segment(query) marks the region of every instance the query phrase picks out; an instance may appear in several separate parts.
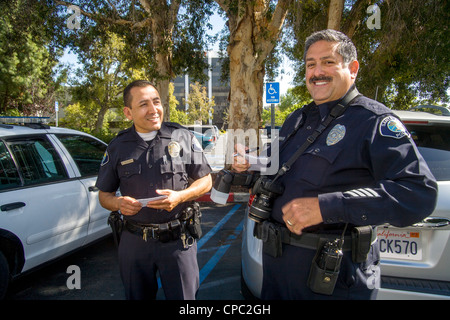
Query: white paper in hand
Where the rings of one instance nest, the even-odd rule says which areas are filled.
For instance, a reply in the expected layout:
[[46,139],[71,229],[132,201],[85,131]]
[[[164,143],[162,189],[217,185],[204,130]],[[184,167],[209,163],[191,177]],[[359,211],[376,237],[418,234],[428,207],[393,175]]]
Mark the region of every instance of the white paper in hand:
[[162,196],[158,196],[149,198],[137,199],[142,205],[142,206],[146,206],[148,202],[150,202],[158,200],[166,199],[169,196],[165,195],[160,195]]

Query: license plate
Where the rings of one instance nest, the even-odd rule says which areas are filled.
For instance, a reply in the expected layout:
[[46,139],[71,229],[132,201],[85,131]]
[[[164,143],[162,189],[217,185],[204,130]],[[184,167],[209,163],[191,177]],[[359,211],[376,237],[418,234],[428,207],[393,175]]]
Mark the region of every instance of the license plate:
[[378,227],[377,235],[380,248],[381,258],[391,258],[407,260],[422,260],[422,237],[421,232],[416,230],[385,228]]

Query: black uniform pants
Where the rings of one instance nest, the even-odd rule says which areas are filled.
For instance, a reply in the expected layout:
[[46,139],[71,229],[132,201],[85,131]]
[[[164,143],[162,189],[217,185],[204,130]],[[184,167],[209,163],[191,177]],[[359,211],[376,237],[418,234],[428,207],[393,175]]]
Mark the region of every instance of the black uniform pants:
[[119,249],[119,264],[122,281],[125,288],[126,298],[130,300],[155,299],[158,290],[158,286],[156,274],[158,270],[166,299],[171,300],[194,300],[199,286],[199,270],[197,262],[197,243],[187,249],[183,248],[181,240],[163,243],[158,240],[150,239],[145,241],[138,235],[130,233],[128,230],[124,230],[122,234]]
[[317,252],[314,250],[283,244],[283,253],[281,257],[275,258],[264,253],[263,256],[263,275],[262,298],[276,300],[297,300],[304,299],[313,300],[336,299],[340,300],[349,299],[367,300],[371,299],[375,299],[380,285],[380,280],[379,253],[378,242],[372,245],[366,261],[362,263],[353,263],[351,255],[351,251],[345,251],[338,279],[332,296],[319,294],[312,292],[307,285],[312,260]]

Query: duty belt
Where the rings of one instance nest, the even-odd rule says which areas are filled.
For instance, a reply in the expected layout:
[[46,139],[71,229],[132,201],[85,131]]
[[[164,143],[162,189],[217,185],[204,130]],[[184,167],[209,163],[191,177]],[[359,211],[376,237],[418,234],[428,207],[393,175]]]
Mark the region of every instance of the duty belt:
[[176,219],[167,223],[157,224],[143,224],[139,223],[129,220],[125,220],[125,226],[127,230],[134,234],[142,236],[143,240],[154,239],[159,240],[165,242],[172,240],[177,240],[181,237],[182,229],[180,220]]
[[[269,229],[279,234],[279,238],[283,243],[291,245],[315,250],[325,241],[331,241],[341,236],[338,234],[329,234],[303,233],[300,235],[294,234],[285,227],[279,224],[268,221],[263,221],[265,222],[255,224],[254,235],[265,242],[270,239],[269,233]],[[344,243],[342,249],[344,251],[350,251],[355,244],[352,240],[353,236],[344,236]],[[373,243],[376,239],[376,232],[372,232],[368,240],[369,244]]]

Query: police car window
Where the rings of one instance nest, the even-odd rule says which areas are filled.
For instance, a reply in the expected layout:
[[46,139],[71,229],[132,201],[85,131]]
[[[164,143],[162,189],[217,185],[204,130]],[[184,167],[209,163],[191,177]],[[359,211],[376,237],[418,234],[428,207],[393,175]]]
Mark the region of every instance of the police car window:
[[450,127],[446,126],[440,126],[436,125],[430,126],[407,125],[408,129],[420,152],[426,161],[432,173],[438,181],[446,181],[450,180]]
[[5,144],[2,142],[0,142],[0,190],[8,189],[9,188],[13,188],[21,185],[20,177],[11,155],[7,149]]
[[423,147],[443,150],[450,151],[450,127],[446,126],[439,126],[435,125],[431,126],[407,125],[407,127],[413,139],[418,147]]
[[80,172],[82,176],[88,176],[97,175],[99,170],[101,161],[106,150],[106,145],[92,138],[86,136],[76,135],[56,135],[70,153],[72,157],[76,163]]
[[52,145],[49,141],[42,138],[31,138],[33,139],[21,140],[13,140],[7,142],[19,167],[19,170],[25,185],[29,185],[42,183],[53,182],[67,178],[67,174],[64,167],[61,159]]

